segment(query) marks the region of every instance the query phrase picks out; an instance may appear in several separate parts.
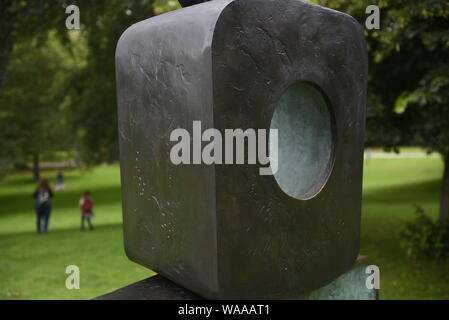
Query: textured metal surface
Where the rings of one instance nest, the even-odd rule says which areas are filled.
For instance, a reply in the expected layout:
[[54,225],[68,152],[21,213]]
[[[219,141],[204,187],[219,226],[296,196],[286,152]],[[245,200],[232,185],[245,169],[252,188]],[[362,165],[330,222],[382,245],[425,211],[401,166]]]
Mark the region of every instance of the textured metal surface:
[[209,297],[218,295],[217,233],[215,188],[214,184],[215,170],[214,166],[192,165],[175,166],[170,161],[169,155],[172,144],[169,140],[170,132],[177,127],[190,129],[194,120],[202,120],[203,126],[213,127],[212,59],[211,48],[214,26],[227,1],[213,1],[177,10],[137,23],[126,30],[119,41],[116,53],[120,157],[125,250],[130,259],[154,270],[194,291]]
[[[357,257],[359,242],[367,57],[363,33],[356,21],[347,15],[297,0],[216,0],[178,10],[146,20],[130,27],[121,37],[116,54],[122,189],[125,247],[128,257],[206,298],[293,298],[329,283],[350,268]],[[328,98],[335,118],[334,164],[328,180],[321,191],[310,200],[299,200],[289,196],[281,190],[273,176],[260,176],[256,165],[173,165],[170,161],[170,131],[179,127],[192,131],[192,120],[202,120],[203,129],[215,127],[223,133],[225,128],[240,128],[269,129],[275,106],[286,89],[296,81],[309,81],[320,87]]]

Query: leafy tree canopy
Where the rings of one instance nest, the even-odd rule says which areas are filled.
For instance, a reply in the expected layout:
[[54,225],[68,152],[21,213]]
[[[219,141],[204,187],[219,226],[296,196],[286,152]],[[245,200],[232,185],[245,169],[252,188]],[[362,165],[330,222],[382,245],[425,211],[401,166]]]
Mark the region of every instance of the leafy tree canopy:
[[[367,130],[368,134],[367,145],[381,145],[387,148],[395,148],[400,145],[418,145],[441,154],[444,161],[444,168],[440,204],[440,224],[449,227],[449,27],[449,2],[445,0],[380,0],[377,4],[380,9],[381,21],[379,30],[365,30],[369,52],[370,67],[369,69]],[[345,0],[320,0],[319,3],[350,14],[363,25],[367,16],[365,10],[370,1]]]

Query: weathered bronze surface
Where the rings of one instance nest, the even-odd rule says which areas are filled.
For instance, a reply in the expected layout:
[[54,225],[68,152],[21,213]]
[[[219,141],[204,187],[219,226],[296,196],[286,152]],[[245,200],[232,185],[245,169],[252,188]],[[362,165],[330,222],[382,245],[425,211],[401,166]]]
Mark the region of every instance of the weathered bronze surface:
[[[367,56],[363,32],[357,22],[348,15],[298,0],[215,0],[173,11],[132,25],[122,36],[118,44],[116,55],[121,169],[125,248],[130,259],[151,269],[206,298],[255,298],[260,299],[293,298],[329,283],[351,267],[358,255],[359,241],[367,65]],[[258,165],[173,165],[170,160],[170,132],[177,128],[191,129],[193,120],[201,120],[204,128],[230,129],[239,128],[269,129],[277,105],[287,88],[298,82],[307,82],[318,88],[328,100],[331,127],[329,159],[319,188],[301,200],[284,193],[274,176],[260,176]]]

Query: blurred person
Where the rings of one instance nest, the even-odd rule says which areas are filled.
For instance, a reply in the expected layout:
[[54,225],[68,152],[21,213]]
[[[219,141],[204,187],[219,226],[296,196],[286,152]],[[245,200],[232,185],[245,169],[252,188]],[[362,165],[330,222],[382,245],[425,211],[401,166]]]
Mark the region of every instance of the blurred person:
[[79,205],[81,209],[81,230],[84,231],[85,229],[85,221],[86,219],[90,230],[94,230],[91,220],[94,217],[93,208],[94,203],[90,195],[90,190],[89,192],[88,190],[84,192],[82,197],[79,202]]
[[48,231],[48,226],[50,217],[51,209],[51,198],[53,197],[53,193],[50,187],[47,179],[40,179],[36,188],[33,194],[33,198],[35,199],[35,208],[37,219],[37,233],[39,234],[44,233],[45,235]]
[[65,186],[64,185],[64,179],[63,172],[59,170],[56,176],[55,183],[55,191],[64,190]]
[[372,156],[372,151],[369,147],[367,150],[367,160],[371,160]]

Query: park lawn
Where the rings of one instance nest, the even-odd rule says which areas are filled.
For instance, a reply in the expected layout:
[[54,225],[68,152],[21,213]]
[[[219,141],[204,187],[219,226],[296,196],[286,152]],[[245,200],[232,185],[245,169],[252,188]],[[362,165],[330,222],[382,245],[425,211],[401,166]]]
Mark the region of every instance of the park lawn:
[[[150,276],[155,273],[128,260],[124,253],[121,223],[120,182],[118,166],[100,166],[91,171],[66,171],[65,176],[66,190],[56,192],[53,201],[53,209],[50,221],[49,234],[38,236],[35,232],[35,216],[31,196],[34,186],[29,174],[18,174],[9,176],[0,182],[0,299],[89,299]],[[77,205],[84,189],[90,189],[95,202],[94,209],[96,216],[93,220],[95,231],[80,231],[80,213]],[[80,269],[80,290],[67,290],[65,286],[65,270],[68,265],[77,265]],[[55,172],[44,172],[43,175],[54,180]]]
[[[28,174],[17,174],[9,176],[0,182],[0,299],[88,299],[149,276],[152,272],[129,261],[124,254],[121,226],[121,219],[119,170],[117,166],[100,166],[88,172],[74,170],[66,173],[67,190],[56,193],[49,234],[39,236],[35,234],[34,215],[30,195],[34,187]],[[407,159],[377,159],[365,160],[363,211],[362,216],[361,254],[369,256],[374,263],[380,267],[381,277],[380,299],[449,299],[449,262],[432,262],[407,258],[400,249],[397,233],[405,222],[413,219],[413,203],[421,205],[436,219],[438,206],[439,182],[443,167],[439,158]],[[95,231],[79,231],[79,215],[77,204],[82,191],[87,188],[91,190],[96,204]],[[81,290],[67,290],[65,286],[65,267],[72,264],[79,266],[81,271]],[[54,172],[46,176],[54,178]]]
[[423,207],[433,218],[437,220],[440,189],[440,181],[443,169],[441,158],[424,158],[418,159],[406,158],[404,159],[377,159],[365,160],[363,196],[361,242],[360,254],[367,255],[380,268],[381,278],[380,299],[449,299],[449,261],[443,262],[411,259],[405,256],[399,245],[398,233],[403,224],[414,219],[414,211],[413,204],[417,204]]

